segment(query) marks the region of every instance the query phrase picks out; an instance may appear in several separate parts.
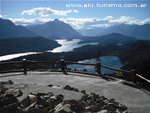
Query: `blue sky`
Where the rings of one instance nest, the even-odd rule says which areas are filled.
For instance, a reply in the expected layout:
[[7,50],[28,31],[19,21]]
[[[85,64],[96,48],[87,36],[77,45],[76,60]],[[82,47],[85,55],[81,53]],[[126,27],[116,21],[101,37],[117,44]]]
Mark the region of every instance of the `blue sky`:
[[31,0],[33,1],[25,0],[2,0],[1,2],[1,6],[0,17],[4,19],[8,19],[12,21],[17,25],[27,25],[42,24],[49,21],[53,21],[56,18],[69,24],[74,28],[77,29],[91,29],[97,27],[106,27],[118,24],[136,24],[141,25],[149,23],[150,25],[150,0],[143,0],[145,1],[139,0],[114,0],[99,0],[95,1],[89,0],[81,0],[83,1],[77,0],[76,1],[70,0],[65,1],[61,0]]

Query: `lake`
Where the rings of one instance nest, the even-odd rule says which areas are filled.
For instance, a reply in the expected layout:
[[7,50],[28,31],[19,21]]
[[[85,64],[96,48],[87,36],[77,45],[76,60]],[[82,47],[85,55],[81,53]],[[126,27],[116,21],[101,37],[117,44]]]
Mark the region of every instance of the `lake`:
[[[123,65],[118,57],[114,56],[104,56],[100,58],[101,60],[101,65],[102,65],[118,69],[120,69]],[[90,72],[95,72],[95,70],[94,66],[79,65],[74,64],[72,65],[67,65],[67,67],[73,69],[71,70],[78,69],[76,70],[81,70],[85,69]],[[84,61],[78,61],[78,63],[85,63],[96,64],[97,62],[96,58],[91,58],[93,59],[82,60]],[[102,73],[112,73],[117,71],[107,69],[102,67],[101,70]]]
[[80,39],[74,39],[72,40],[62,39],[60,40],[56,40],[56,41],[63,46],[59,47],[58,47],[54,49],[51,51],[48,52],[52,52],[54,53],[59,52],[64,52],[73,51],[74,48],[76,48],[80,47],[84,45],[95,45],[99,43],[89,43],[81,44],[77,44],[82,40]]
[[[56,40],[56,41],[63,46],[59,47],[58,47],[52,50],[45,51],[47,52],[51,52],[55,53],[60,52],[64,52],[73,51],[74,48],[76,48],[80,47],[84,45],[94,45],[99,43],[92,43],[78,44],[78,42],[82,41],[79,39],[68,40],[66,39],[58,39],[60,40]],[[13,54],[2,56],[0,56],[0,61],[8,60],[22,56],[24,56],[32,54],[37,54],[42,52],[27,52],[25,53],[21,53]]]

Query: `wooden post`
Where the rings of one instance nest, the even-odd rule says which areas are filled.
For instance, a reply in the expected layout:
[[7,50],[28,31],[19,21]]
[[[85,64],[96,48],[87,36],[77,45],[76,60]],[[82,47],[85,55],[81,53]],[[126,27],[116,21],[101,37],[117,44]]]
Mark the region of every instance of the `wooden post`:
[[97,70],[97,73],[100,74],[101,74],[101,68],[100,64],[101,66],[100,62],[97,62],[96,66]]
[[61,69],[62,70],[64,70],[65,62],[64,64],[64,59],[61,59],[60,63]]
[[136,83],[136,74],[135,69],[132,69],[131,72],[132,78],[132,82],[135,83]]
[[23,59],[23,69],[24,75],[27,75],[27,70],[26,63],[26,59]]

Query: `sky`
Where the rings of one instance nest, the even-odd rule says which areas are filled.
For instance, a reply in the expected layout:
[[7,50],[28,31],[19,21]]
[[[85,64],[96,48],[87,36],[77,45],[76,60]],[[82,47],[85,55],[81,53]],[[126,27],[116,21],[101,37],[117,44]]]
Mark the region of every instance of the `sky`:
[[0,18],[5,19],[7,19],[11,20],[14,24],[19,25],[24,25],[22,26],[28,25],[43,24],[49,21],[53,21],[55,19],[59,19],[59,20],[69,24],[70,25],[75,29],[91,29],[99,27],[108,27],[113,25],[122,24],[136,24],[141,25],[146,24],[150,24],[150,0],[95,0],[97,1],[91,0],[60,0],[1,0],[0,3],[1,6],[0,11]]

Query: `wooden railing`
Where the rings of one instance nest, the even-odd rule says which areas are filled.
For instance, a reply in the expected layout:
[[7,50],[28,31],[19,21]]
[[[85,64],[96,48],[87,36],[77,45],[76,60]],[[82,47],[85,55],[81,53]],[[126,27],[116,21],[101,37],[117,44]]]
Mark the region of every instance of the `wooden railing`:
[[31,63],[29,64],[36,63],[42,63],[47,64],[45,63],[52,64],[56,64],[60,63],[60,66],[61,70],[65,70],[67,68],[67,64],[73,64],[84,65],[95,66],[97,70],[97,73],[100,74],[101,74],[101,67],[107,68],[108,69],[117,71],[122,72],[128,73],[131,74],[132,78],[132,82],[135,83],[136,83],[136,77],[138,77],[147,82],[150,83],[150,80],[147,79],[138,74],[137,75],[134,69],[133,69],[130,71],[121,69],[117,69],[109,67],[103,65],[102,66],[100,62],[98,62],[95,64],[81,63],[74,62],[64,61],[64,59],[62,59],[59,61],[29,61],[25,59],[22,60],[24,61],[20,61],[6,62],[0,62],[0,65],[9,64],[15,64],[22,63],[23,67],[23,72],[26,76],[27,72],[27,63]]

